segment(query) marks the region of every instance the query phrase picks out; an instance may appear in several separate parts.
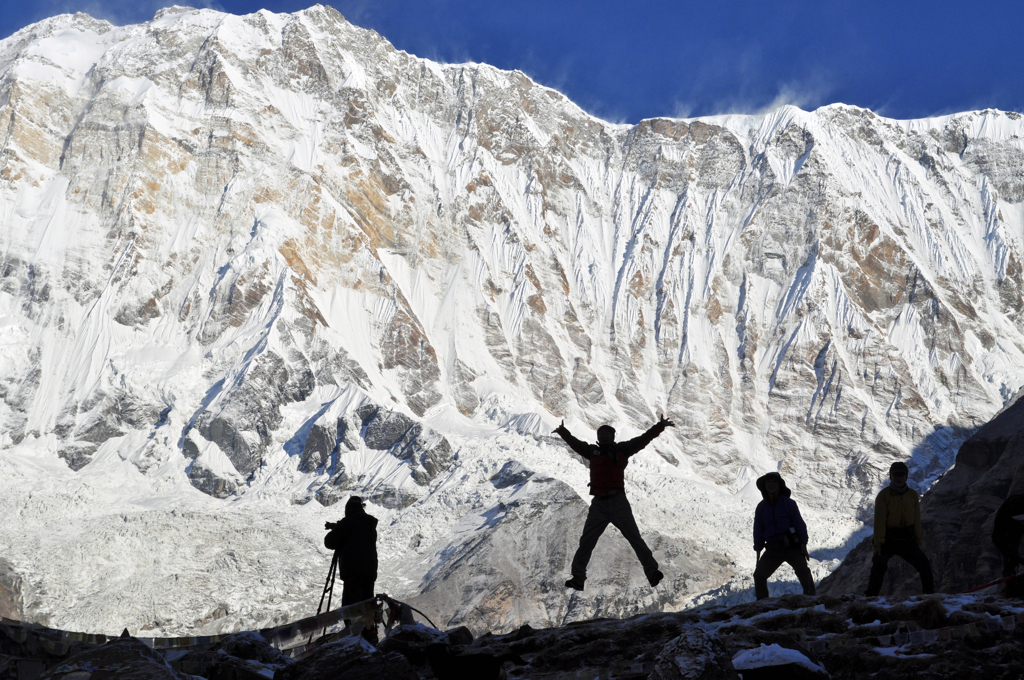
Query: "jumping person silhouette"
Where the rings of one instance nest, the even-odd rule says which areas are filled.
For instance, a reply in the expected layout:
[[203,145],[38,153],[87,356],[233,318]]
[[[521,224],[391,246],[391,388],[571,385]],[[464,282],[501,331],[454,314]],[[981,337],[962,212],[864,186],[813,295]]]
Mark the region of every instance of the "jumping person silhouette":
[[667,428],[675,425],[663,417],[660,421],[639,437],[620,443],[615,442],[615,428],[603,424],[597,431],[597,445],[581,441],[572,435],[562,422],[555,431],[574,451],[590,462],[590,493],[593,497],[580,541],[571,565],[571,577],[565,587],[583,591],[587,566],[598,540],[609,524],[613,524],[629,542],[643,566],[645,574],[653,588],[662,580],[663,576],[651,551],[642,538],[624,491],[624,471],[630,457],[643,449]]

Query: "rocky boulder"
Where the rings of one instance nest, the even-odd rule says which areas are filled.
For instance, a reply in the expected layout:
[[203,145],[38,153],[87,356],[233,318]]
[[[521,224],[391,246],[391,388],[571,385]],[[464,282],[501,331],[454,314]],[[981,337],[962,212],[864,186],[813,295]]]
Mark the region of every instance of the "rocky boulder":
[[537,629],[524,625],[502,634],[485,633],[475,638],[463,630],[442,631],[408,621],[394,630],[375,647],[360,637],[326,637],[302,660],[291,661],[255,633],[237,633],[205,649],[154,651],[135,639],[121,638],[99,645],[80,644],[61,659],[48,652],[40,637],[57,633],[36,627],[0,626],[0,677],[46,667],[46,680],[75,680],[116,670],[118,678],[184,680],[201,676],[210,680],[312,680],[321,678],[374,679],[496,680],[502,678],[604,677],[659,680],[714,680],[764,678],[867,680],[874,678],[985,678],[1017,680],[1024,646],[1019,601],[987,596],[940,596],[882,602],[853,597],[835,598],[792,595],[729,607],[643,614],[623,619],[602,618]]
[[739,680],[736,670],[724,648],[720,642],[702,630],[695,628],[685,631],[678,637],[667,643],[656,659],[654,669],[649,680]]
[[413,665],[420,666],[427,664],[427,648],[432,645],[447,645],[453,642],[447,634],[422,624],[412,624],[401,626],[381,641],[378,647],[383,654],[398,654],[404,657]]
[[193,676],[198,676],[212,680],[262,680],[291,664],[292,659],[279,650],[270,645],[262,635],[254,632],[241,632],[229,636],[206,649],[191,650],[185,654],[170,661],[173,668]]
[[57,666],[41,676],[41,680],[57,680],[67,677],[99,677],[103,675],[102,671],[113,669],[118,680],[190,680],[190,675],[175,670],[166,663],[163,656],[135,638],[120,638],[92,648],[70,657]]
[[360,637],[349,636],[321,646],[307,657],[275,673],[274,680],[320,680],[324,678],[344,678],[348,680],[379,680],[383,678],[390,680],[418,680],[418,674],[401,654],[383,652]]

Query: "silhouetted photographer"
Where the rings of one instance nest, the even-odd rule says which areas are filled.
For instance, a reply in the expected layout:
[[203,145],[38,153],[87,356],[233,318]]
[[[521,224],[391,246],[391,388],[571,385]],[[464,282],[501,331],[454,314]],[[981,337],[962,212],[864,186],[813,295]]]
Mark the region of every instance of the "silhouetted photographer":
[[378,561],[376,546],[376,527],[378,520],[365,512],[361,497],[353,496],[347,502],[345,508],[345,517],[337,523],[324,523],[329,532],[324,540],[325,547],[334,551],[337,562],[337,574],[344,582],[342,598],[342,606],[370,599],[375,596],[374,585],[377,577]]
[[641,563],[650,584],[653,588],[664,578],[651,551],[642,539],[624,490],[624,471],[630,457],[644,448],[667,428],[675,425],[670,421],[662,417],[659,422],[639,437],[620,443],[614,442],[615,429],[607,424],[597,429],[598,444],[591,444],[577,439],[568,431],[563,422],[555,431],[570,447],[590,463],[590,492],[593,497],[578,548],[571,565],[571,577],[565,584],[568,589],[583,590],[588,562],[599,538],[609,524],[613,524],[630,543]]

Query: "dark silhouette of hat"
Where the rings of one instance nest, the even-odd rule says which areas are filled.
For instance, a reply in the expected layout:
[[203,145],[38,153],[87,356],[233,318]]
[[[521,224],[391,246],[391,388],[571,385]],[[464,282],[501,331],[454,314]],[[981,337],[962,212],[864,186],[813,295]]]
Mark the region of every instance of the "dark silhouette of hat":
[[908,467],[903,461],[898,461],[891,464],[889,471],[890,475],[894,473],[900,473],[904,474],[909,475],[909,471]]
[[792,493],[782,476],[777,472],[770,472],[763,475],[756,480],[756,487],[761,493],[763,498],[768,499],[768,494],[766,488],[766,484],[769,479],[776,479],[779,485],[779,496],[791,497]]
[[362,512],[364,508],[364,503],[361,497],[357,496],[351,496],[347,502],[345,508],[345,512],[346,516]]

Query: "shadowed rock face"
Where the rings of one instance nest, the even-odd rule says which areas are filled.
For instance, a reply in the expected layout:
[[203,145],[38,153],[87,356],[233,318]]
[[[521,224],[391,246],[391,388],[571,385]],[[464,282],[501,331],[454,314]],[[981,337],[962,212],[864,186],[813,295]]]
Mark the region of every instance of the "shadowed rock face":
[[[420,487],[425,487],[453,463],[452,447],[444,436],[397,411],[387,410],[369,403],[361,406],[352,414],[337,418],[323,418],[314,423],[306,440],[299,470],[331,472],[333,476],[315,492],[316,499],[324,505],[332,505],[353,489],[359,488],[358,483],[346,474],[344,460],[345,452],[361,446],[378,451],[386,451],[410,468],[412,480]],[[365,499],[390,508],[406,507],[420,498],[419,494],[391,487],[385,481],[362,493]]]
[[274,677],[283,680],[317,680],[321,678],[332,677],[360,680],[377,680],[381,678],[400,680],[417,680],[419,676],[406,659],[399,655],[385,655],[360,638],[349,637],[321,646],[309,656],[275,673]]
[[343,422],[334,422],[314,423],[305,442],[299,468],[302,472],[313,472],[327,464],[339,441],[339,429],[343,427]]
[[[76,669],[117,668],[117,677],[127,680],[186,680],[191,676],[171,668],[160,654],[134,638],[124,638],[111,641],[106,644],[89,649],[71,657],[67,666]],[[63,666],[59,666],[42,676],[43,680],[62,678],[67,672],[60,670]]]
[[[1010,494],[1024,493],[1024,401],[1019,393],[1009,406],[961,445],[954,466],[923,496],[921,506],[924,535],[923,549],[931,562],[938,592],[957,593],[993,581],[1001,576],[1002,560],[991,539],[996,510]],[[869,537],[853,549],[839,568],[819,585],[819,593],[833,595],[862,592],[866,589],[873,545]],[[920,582],[916,571],[898,558],[892,558],[881,594],[903,596],[920,592]]]
[[306,365],[292,366],[290,371],[284,359],[272,351],[262,355],[230,390],[217,395],[219,409],[202,411],[196,419],[196,429],[206,439],[218,445],[239,473],[248,475],[259,466],[265,454],[271,435],[281,424],[281,407],[293,402],[306,400],[316,383],[313,374]]

